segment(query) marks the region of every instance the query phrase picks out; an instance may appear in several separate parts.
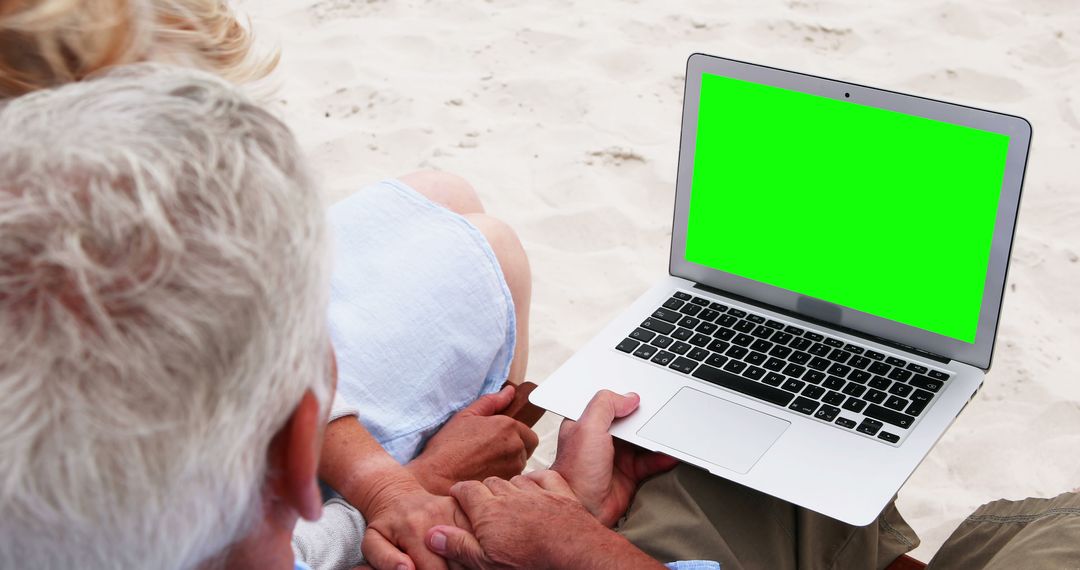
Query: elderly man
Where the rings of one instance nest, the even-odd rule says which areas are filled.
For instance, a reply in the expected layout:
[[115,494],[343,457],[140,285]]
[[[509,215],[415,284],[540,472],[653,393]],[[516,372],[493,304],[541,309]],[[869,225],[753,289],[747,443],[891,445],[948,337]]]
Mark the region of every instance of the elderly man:
[[[133,66],[99,78],[9,100],[0,110],[0,334],[5,349],[0,359],[0,521],[0,568],[286,568],[293,564],[292,535],[298,519],[319,520],[323,507],[315,476],[336,373],[327,331],[328,260],[323,206],[286,127],[212,76],[167,67]],[[414,565],[387,542],[373,546],[379,566]],[[444,498],[446,511],[467,527],[452,498]],[[620,485],[625,496],[647,469]],[[610,445],[605,425],[591,431]],[[482,401],[495,408],[506,404],[492,397]],[[614,394],[598,400],[610,408]]]

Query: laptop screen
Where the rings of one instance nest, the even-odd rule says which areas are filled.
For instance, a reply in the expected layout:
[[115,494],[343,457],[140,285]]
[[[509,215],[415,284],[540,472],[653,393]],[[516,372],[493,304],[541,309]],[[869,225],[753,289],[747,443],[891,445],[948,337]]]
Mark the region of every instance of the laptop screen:
[[685,251],[685,260],[969,343],[974,344],[1009,144],[1009,136],[844,101],[704,73],[702,79]]

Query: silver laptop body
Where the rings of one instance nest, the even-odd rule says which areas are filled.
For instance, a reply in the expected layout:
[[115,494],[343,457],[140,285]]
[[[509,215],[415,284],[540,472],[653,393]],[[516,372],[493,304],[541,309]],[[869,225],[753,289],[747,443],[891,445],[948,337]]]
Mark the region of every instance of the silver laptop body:
[[[638,392],[641,408],[612,426],[612,435],[703,468],[717,475],[856,526],[871,524],[980,387],[990,365],[1031,133],[1030,123],[1018,117],[696,53],[688,59],[669,273],[614,319],[533,393],[530,401],[563,417],[578,418],[595,391]],[[864,192],[867,216],[879,220],[890,202],[950,223],[922,225],[908,235],[921,243],[941,243],[927,250],[930,270],[918,275],[920,254],[890,242],[885,249],[908,256],[880,259],[908,288],[885,279],[880,287],[852,287],[832,276],[864,258],[844,257],[845,248],[856,251],[866,243],[804,243],[801,234],[823,235],[816,215],[784,227],[769,227],[769,211],[726,210],[728,199],[763,210],[783,209],[783,200],[769,202],[769,186],[753,187],[764,172],[739,172],[747,160],[730,159],[736,153],[774,148],[746,138],[790,136],[778,116],[804,108],[790,137],[807,137],[807,154],[821,151],[806,124],[847,125],[858,140],[842,152],[864,153],[857,168],[876,168],[896,152],[917,156],[935,144],[942,147],[925,160],[955,160],[959,175],[994,181],[993,196],[983,193],[970,209],[932,198],[947,195],[952,186],[914,192],[921,203],[906,204],[908,192],[893,192],[883,200],[873,187],[843,190],[845,211],[858,213],[862,199],[851,201],[852,192]],[[773,248],[759,257],[754,240],[734,239],[723,228],[744,223],[747,216],[760,216],[762,231],[786,232],[795,256]],[[806,157],[783,155],[801,143],[785,142],[770,160],[777,173]],[[844,156],[822,160],[824,170],[804,177],[828,177],[828,168],[846,168]],[[732,271],[701,259],[714,257],[755,269]],[[776,271],[796,260],[815,260],[809,271]],[[723,180],[750,180],[734,186],[695,179],[695,170]],[[980,296],[953,283],[968,282],[977,270]],[[813,195],[832,200],[828,185],[818,180]],[[965,279],[937,279],[933,266],[950,276],[954,267]],[[936,239],[935,226],[967,246]],[[906,170],[881,178],[883,186],[911,174]],[[921,142],[916,137],[941,131],[947,139]],[[929,310],[953,293],[962,301]],[[776,194],[806,199],[786,186]],[[825,140],[848,131],[830,126]],[[709,128],[708,153],[698,130]],[[770,132],[739,132],[749,124]],[[893,120],[900,126],[896,136],[886,133]],[[771,112],[771,96],[786,107]],[[711,98],[703,104],[703,82]],[[903,166],[920,173],[920,163]],[[873,133],[859,130],[872,122]]]

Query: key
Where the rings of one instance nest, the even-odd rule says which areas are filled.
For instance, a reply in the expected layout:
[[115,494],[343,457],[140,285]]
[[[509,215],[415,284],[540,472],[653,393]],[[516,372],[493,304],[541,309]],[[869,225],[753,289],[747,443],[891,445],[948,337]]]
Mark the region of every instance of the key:
[[851,370],[851,368],[845,365],[841,364],[834,364],[829,367],[828,373],[834,375],[841,377],[845,377]]
[[651,340],[657,334],[640,327],[630,333],[629,337],[635,340],[642,342],[647,342]]
[[703,322],[697,326],[695,330],[703,334],[710,335],[714,333],[719,327],[715,324],[707,322]]
[[856,345],[851,344],[847,344],[844,346],[844,350],[851,352],[854,354],[863,354],[864,350],[863,348]]
[[695,298],[691,299],[691,303],[704,307],[709,305],[709,301],[703,298],[697,297],[693,297]]
[[669,337],[662,336],[658,336],[649,343],[660,348],[667,348],[674,341]]
[[931,378],[943,381],[947,380],[950,376],[948,374],[940,371],[935,370],[931,370],[926,374]]
[[858,384],[853,383],[849,383],[843,388],[842,392],[850,396],[859,397],[866,391],[866,387]]
[[804,386],[807,385],[803,382],[798,380],[788,379],[783,384],[782,388],[791,392],[797,393],[801,391]]
[[686,301],[691,300],[692,296],[684,292],[679,291],[674,293],[673,296],[678,299]]
[[813,400],[802,397],[797,397],[789,407],[789,409],[808,415],[812,414],[818,409],[819,404]]
[[711,322],[715,320],[720,314],[719,312],[711,309],[705,309],[697,316],[702,320],[707,322]]
[[652,315],[652,317],[657,318],[670,323],[675,323],[682,317],[679,313],[675,311],[662,308],[658,308]]
[[830,391],[821,399],[826,403],[834,405],[838,405],[842,404],[845,400],[845,396],[838,392],[834,391]]
[[796,336],[800,336],[805,332],[804,329],[790,325],[786,325],[784,329],[785,332]]
[[748,363],[756,365],[761,364],[766,360],[766,356],[759,352],[751,351],[745,359]]
[[677,322],[678,326],[684,327],[689,329],[693,329],[700,324],[700,320],[690,316],[686,316]]
[[874,360],[880,361],[885,358],[885,354],[872,350],[866,350],[865,356]]
[[731,340],[734,344],[745,347],[750,345],[754,339],[748,335],[744,334],[738,334]]
[[691,345],[680,341],[676,341],[671,347],[670,350],[675,353],[681,355],[685,354],[691,347]]
[[678,310],[685,302],[676,298],[672,297],[662,305],[665,308],[674,311]]
[[839,363],[845,363],[853,355],[849,352],[847,352],[842,349],[835,349],[830,353],[828,357],[829,359]]
[[887,357],[885,361],[888,364],[899,367],[903,367],[908,363],[901,359],[894,357]]
[[922,374],[926,374],[928,371],[928,367],[914,363],[909,363],[906,368],[911,371],[917,373]]
[[785,378],[779,374],[775,373],[767,373],[762,381],[763,382],[772,386],[780,386],[785,380]]
[[758,339],[752,343],[751,348],[756,351],[763,352],[761,353],[767,352],[773,347],[772,343],[764,340]]
[[914,417],[873,404],[869,405],[864,413],[867,416],[904,429],[910,428],[914,421]]
[[886,376],[893,380],[901,381],[906,380],[912,376],[912,372],[899,368],[895,368]]
[[746,317],[746,319],[756,324],[760,324],[765,322],[765,318],[761,316],[753,314],[751,314]]
[[938,380],[934,380],[922,375],[916,375],[907,382],[912,386],[932,392],[938,392],[943,385],[944,384]]
[[878,438],[891,443],[897,443],[900,438],[898,435],[892,434],[888,432],[882,432],[878,434]]
[[861,412],[866,405],[866,402],[854,397],[849,397],[842,406],[842,408],[857,413]]
[[806,372],[802,379],[810,383],[814,384],[818,384],[822,382],[827,376],[823,373],[818,371],[811,370]]
[[729,357],[738,359],[743,357],[749,352],[746,348],[738,346],[732,346],[724,353]]
[[642,322],[641,327],[662,334],[669,335],[675,328],[675,326],[671,324],[658,319],[649,318]]
[[880,404],[885,401],[887,397],[887,393],[875,389],[871,389],[865,394],[864,399],[876,404]]
[[645,359],[649,359],[657,352],[658,348],[648,345],[641,345],[637,350],[633,352],[633,355]]
[[875,435],[881,428],[883,424],[878,421],[870,419],[864,419],[862,423],[858,426],[857,431],[870,435]]
[[864,384],[873,376],[869,373],[861,370],[853,370],[847,377],[849,380]]
[[719,368],[721,367],[728,361],[728,357],[718,354],[714,354],[708,358],[705,362],[707,364]]
[[788,354],[792,354],[792,349],[788,349],[787,347],[781,347],[778,344],[777,347],[773,347],[769,354],[776,357],[781,358],[786,358]]
[[686,304],[678,311],[688,316],[695,316],[703,310],[701,306],[693,304]]
[[909,385],[899,383],[895,383],[889,390],[889,393],[902,397],[905,397],[912,392],[913,388]]
[[848,429],[854,428],[856,426],[856,422],[852,420],[843,417],[839,417],[835,420],[835,424]]
[[688,341],[692,345],[700,347],[703,347],[710,343],[712,339],[709,336],[699,333],[693,335]]
[[808,385],[802,390],[802,394],[808,398],[817,399],[824,395],[826,393],[825,389],[818,386]]
[[727,350],[730,344],[721,340],[714,340],[706,347],[711,351],[715,352],[722,353]]
[[722,313],[728,310],[727,306],[720,303],[715,302],[711,302],[709,306],[710,309]]
[[616,349],[626,353],[630,353],[637,348],[640,343],[641,342],[633,339],[627,338],[620,342],[616,347]]
[[815,418],[820,419],[827,422],[831,422],[840,413],[840,409],[830,405],[824,404],[814,415]]
[[745,362],[734,360],[730,360],[723,368],[723,370],[733,373],[738,373],[744,370],[748,366]]
[[665,366],[672,362],[675,357],[675,355],[669,352],[661,350],[656,353],[651,360],[653,362]]
[[760,380],[765,373],[763,369],[755,366],[751,366],[743,372],[743,375],[754,380]]
[[844,342],[834,338],[826,337],[823,342],[829,346],[837,348],[841,348],[844,346]]
[[685,341],[689,339],[693,334],[691,330],[684,328],[678,328],[675,332],[671,334],[674,338],[678,340]]
[[688,374],[694,370],[698,363],[685,357],[677,357],[669,366],[671,369]]
[[847,363],[848,365],[861,370],[866,368],[872,361],[868,358],[864,356],[855,356]]
[[702,361],[706,359],[710,354],[707,350],[700,348],[693,348],[687,356],[692,359],[698,361]]
[[795,378],[799,378],[806,371],[805,367],[793,363],[789,363],[783,370],[782,373],[787,376]]
[[893,410],[899,411],[903,411],[907,406],[907,401],[903,398],[896,396],[890,396],[885,402],[884,406]]
[[774,357],[770,357],[763,365],[764,368],[771,371],[777,372],[781,370],[786,366],[784,361]]

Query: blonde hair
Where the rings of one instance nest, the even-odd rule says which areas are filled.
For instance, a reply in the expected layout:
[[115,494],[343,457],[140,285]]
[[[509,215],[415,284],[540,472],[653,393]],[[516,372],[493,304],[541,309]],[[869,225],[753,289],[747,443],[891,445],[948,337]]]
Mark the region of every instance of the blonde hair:
[[332,394],[325,305],[330,291],[324,205],[288,128],[218,78],[194,70],[143,64],[126,66],[91,79],[13,99],[0,110],[0,348],[0,568],[187,569],[214,558],[247,533],[261,513],[269,443],[309,389],[325,409]]
[[114,66],[143,61],[155,61],[206,70],[235,83],[243,83],[266,76],[278,63],[277,51],[261,55],[253,50],[253,36],[237,19],[225,0],[6,0],[0,4],[0,98],[15,97],[35,90],[80,80],[94,73]]

